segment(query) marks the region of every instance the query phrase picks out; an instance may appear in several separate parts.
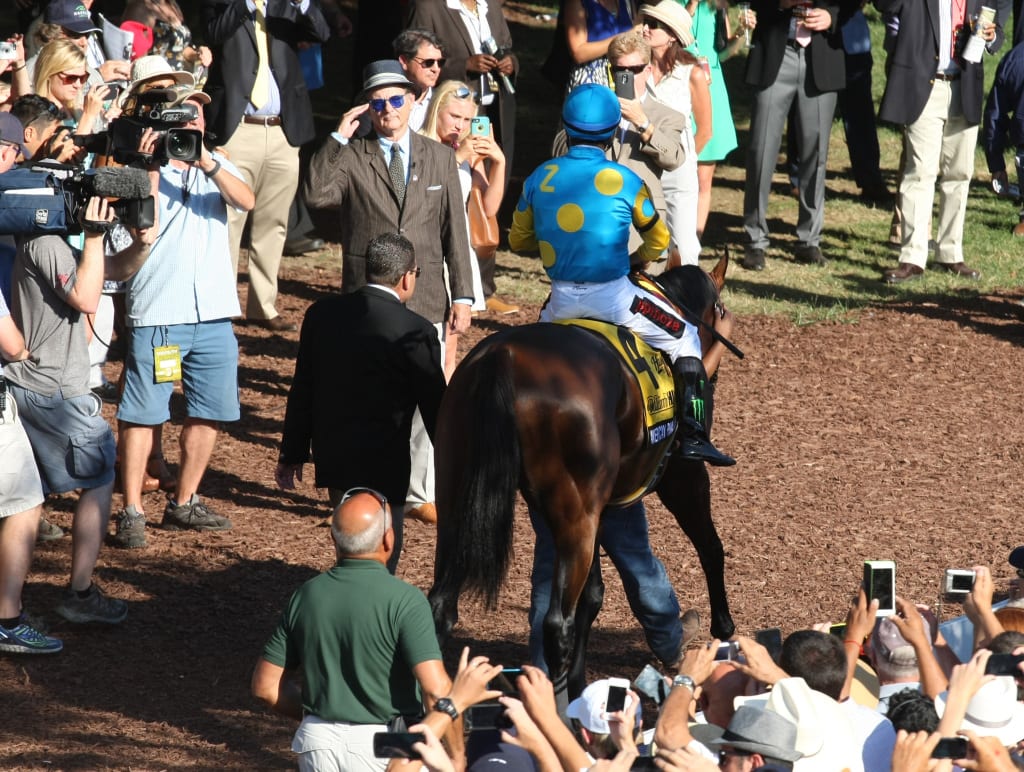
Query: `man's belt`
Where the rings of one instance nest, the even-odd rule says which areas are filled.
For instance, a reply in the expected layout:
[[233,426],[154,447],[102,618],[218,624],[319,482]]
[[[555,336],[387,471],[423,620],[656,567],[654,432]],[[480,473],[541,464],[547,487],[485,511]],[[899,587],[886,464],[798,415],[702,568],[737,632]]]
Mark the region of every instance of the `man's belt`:
[[281,120],[280,116],[268,116],[244,115],[242,119],[243,123],[267,126],[281,126]]
[[958,72],[949,74],[945,73],[937,73],[934,75],[934,79],[940,81],[952,82],[960,79],[962,73]]

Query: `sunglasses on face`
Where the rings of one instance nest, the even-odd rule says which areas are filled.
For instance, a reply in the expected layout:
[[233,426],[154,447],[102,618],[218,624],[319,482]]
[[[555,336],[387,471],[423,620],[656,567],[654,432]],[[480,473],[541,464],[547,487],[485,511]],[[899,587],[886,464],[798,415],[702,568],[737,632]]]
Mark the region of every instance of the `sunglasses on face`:
[[447,59],[443,58],[439,58],[425,59],[414,57],[414,60],[423,67],[429,69],[436,67],[441,68],[445,66]]
[[388,97],[387,99],[372,99],[368,102],[372,110],[378,113],[383,113],[385,109],[386,104],[390,104],[393,109],[398,110],[402,108],[405,103],[406,98],[405,94]]
[[652,18],[648,17],[644,17],[644,24],[651,30],[656,30],[662,28],[662,24],[659,20]]
[[366,494],[372,496],[380,505],[382,510],[386,510],[388,502],[384,495],[373,489],[366,487],[353,487],[344,492],[341,498],[339,505],[344,503],[357,495]]
[[612,66],[612,71],[616,73],[626,71],[630,71],[635,75],[639,75],[646,69],[647,65],[645,64],[640,64],[636,65],[620,65]]
[[70,85],[75,83],[84,84],[86,83],[89,77],[87,73],[81,74],[77,74],[61,72],[57,74],[58,77],[64,85]]

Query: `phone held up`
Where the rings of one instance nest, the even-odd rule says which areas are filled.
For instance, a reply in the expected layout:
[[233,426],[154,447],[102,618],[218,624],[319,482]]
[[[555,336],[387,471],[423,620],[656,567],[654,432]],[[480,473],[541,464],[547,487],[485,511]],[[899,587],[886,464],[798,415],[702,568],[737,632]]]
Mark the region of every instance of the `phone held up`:
[[948,600],[962,602],[973,589],[976,576],[976,571],[969,569],[946,569],[944,575],[943,590],[945,595]]
[[616,94],[619,98],[632,100],[635,99],[634,76],[633,72],[629,70],[614,71],[614,89]]
[[997,653],[990,656],[986,664],[985,675],[1006,676],[1012,676],[1024,678],[1024,673],[1021,672],[1019,666],[1024,660],[1024,655],[1004,654]]
[[373,748],[374,756],[378,758],[391,758],[420,759],[419,754],[411,747],[418,742],[425,742],[425,735],[421,733],[397,732],[378,732],[373,735]]
[[620,678],[609,678],[608,696],[605,707],[605,717],[610,714],[624,710],[627,690],[630,686],[628,679]]
[[486,116],[476,116],[471,119],[470,126],[470,134],[473,136],[481,136],[486,137],[490,135],[490,118]]
[[754,636],[755,641],[764,647],[771,657],[773,661],[778,662],[779,657],[781,656],[783,641],[781,628],[769,628],[757,631]]
[[930,757],[938,759],[962,759],[967,758],[968,748],[969,743],[966,737],[957,736],[940,738]]
[[501,691],[503,694],[518,698],[518,689],[516,685],[517,680],[523,673],[522,668],[503,668],[500,673],[493,678],[488,685],[488,689]]
[[668,692],[668,686],[663,675],[655,668],[648,663],[634,680],[633,684],[636,690],[648,697],[658,705],[662,703],[667,696]]
[[890,560],[869,560],[864,562],[864,587],[868,603],[877,598],[878,602],[877,617],[893,616],[896,612],[895,603],[895,562]]

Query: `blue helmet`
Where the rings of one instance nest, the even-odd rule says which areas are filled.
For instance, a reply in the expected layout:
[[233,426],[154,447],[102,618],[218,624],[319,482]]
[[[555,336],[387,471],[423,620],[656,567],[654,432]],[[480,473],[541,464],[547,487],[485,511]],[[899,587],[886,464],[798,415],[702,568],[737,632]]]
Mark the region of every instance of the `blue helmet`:
[[574,139],[588,141],[600,141],[610,139],[620,122],[621,112],[618,99],[610,88],[602,84],[589,83],[578,86],[572,90],[566,99],[562,111],[562,119],[567,136]]

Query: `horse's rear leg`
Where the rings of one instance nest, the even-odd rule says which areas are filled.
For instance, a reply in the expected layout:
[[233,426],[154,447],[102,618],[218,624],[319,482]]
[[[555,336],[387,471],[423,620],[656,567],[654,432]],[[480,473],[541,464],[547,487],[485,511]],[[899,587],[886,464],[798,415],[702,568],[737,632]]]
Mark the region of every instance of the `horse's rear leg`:
[[710,481],[705,464],[697,462],[676,460],[673,456],[657,489],[658,496],[673,515],[696,549],[706,578],[711,610],[711,634],[720,639],[730,638],[735,632],[735,625],[730,614],[725,585],[724,549],[712,519]]
[[586,686],[586,653],[592,626],[602,607],[605,591],[600,562],[599,549],[595,548],[590,570],[582,593],[576,607],[575,624],[575,637],[568,675],[568,690],[570,699],[574,699],[580,695]]
[[577,604],[589,575],[596,544],[596,517],[575,521],[570,518],[566,522],[581,522],[581,527],[554,537],[545,519],[531,505],[530,512],[536,535],[533,570],[531,575],[530,638],[530,654],[534,664],[546,668],[554,685],[556,694],[564,701],[574,646]]

